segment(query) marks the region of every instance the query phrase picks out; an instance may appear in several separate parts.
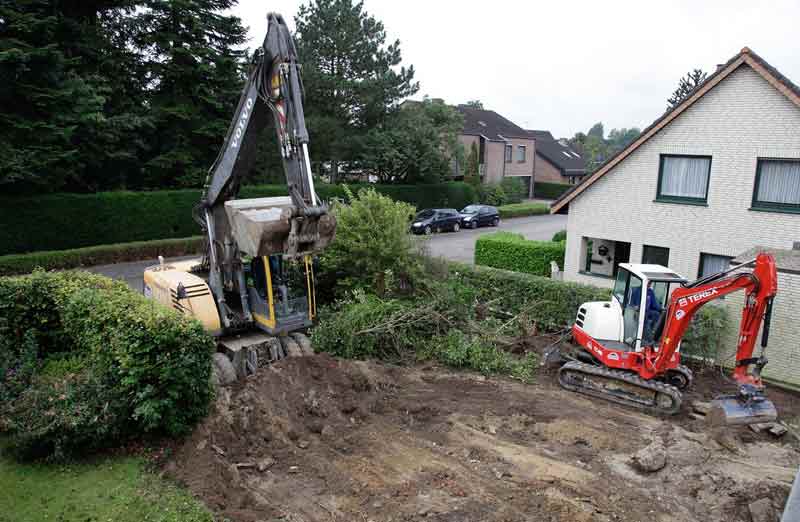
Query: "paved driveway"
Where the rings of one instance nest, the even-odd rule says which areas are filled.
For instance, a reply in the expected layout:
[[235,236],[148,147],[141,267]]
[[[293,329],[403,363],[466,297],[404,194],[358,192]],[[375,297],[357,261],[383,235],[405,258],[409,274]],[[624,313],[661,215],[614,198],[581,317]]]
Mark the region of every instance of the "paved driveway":
[[522,234],[526,239],[537,240],[550,240],[556,232],[566,229],[567,221],[567,215],[548,215],[544,215],[510,219],[502,221],[498,227],[485,227],[474,230],[464,229],[456,233],[446,232],[431,236],[427,243],[427,249],[430,255],[461,262],[472,263],[474,259],[475,242],[479,236],[501,230]]
[[[431,255],[445,258],[450,260],[469,263],[473,262],[475,242],[480,235],[502,230],[520,233],[528,239],[541,240],[550,240],[555,233],[566,228],[567,215],[543,215],[511,219],[502,221],[499,227],[484,227],[473,230],[465,229],[456,233],[448,232],[438,234],[422,239],[426,244],[427,252]],[[142,291],[142,273],[146,267],[156,264],[158,260],[142,261],[99,266],[88,268],[90,271],[127,282],[135,290]]]

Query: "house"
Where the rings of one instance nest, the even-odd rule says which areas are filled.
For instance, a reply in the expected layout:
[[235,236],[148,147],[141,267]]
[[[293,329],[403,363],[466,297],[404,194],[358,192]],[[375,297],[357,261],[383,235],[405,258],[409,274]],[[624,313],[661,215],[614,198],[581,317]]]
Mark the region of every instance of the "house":
[[[783,250],[795,249],[800,243],[800,89],[750,49],[745,48],[717,70],[675,108],[661,116],[635,140],[552,204],[551,213],[568,213],[564,279],[611,288],[620,262],[665,264],[690,279],[727,269],[734,258],[755,247]],[[800,289],[783,275],[775,308],[790,306],[786,321],[795,321]],[[800,386],[799,356],[794,355],[793,383]],[[800,345],[797,331],[788,342]]]
[[574,185],[580,182],[585,174],[585,161],[579,153],[570,147],[566,139],[556,140],[549,131],[535,130],[528,130],[529,135],[533,137],[535,141],[534,179],[536,183],[549,183]]
[[458,138],[468,155],[473,144],[477,147],[479,158],[479,171],[482,181],[487,184],[500,182],[504,177],[519,177],[528,189],[528,194],[532,195],[532,186],[535,150],[535,139],[525,130],[495,112],[466,105],[459,105],[455,108],[464,116],[464,128]]

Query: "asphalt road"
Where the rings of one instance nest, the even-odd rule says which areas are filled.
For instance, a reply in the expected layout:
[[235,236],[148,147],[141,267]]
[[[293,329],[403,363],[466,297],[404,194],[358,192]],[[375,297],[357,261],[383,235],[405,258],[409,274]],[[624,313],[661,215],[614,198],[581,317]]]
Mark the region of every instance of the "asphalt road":
[[[476,239],[481,235],[501,230],[519,233],[528,239],[539,240],[550,240],[555,233],[566,228],[566,215],[541,215],[536,216],[511,219],[502,221],[498,227],[483,227],[475,230],[465,229],[456,233],[448,232],[437,234],[423,239],[426,250],[430,255],[461,262],[472,263]],[[127,282],[135,290],[142,291],[142,274],[145,268],[157,264],[157,260],[125,263],[92,267],[87,270]],[[170,260],[177,260],[189,258],[175,258]]]
[[498,227],[484,227],[476,229],[463,229],[458,232],[445,232],[431,236],[427,243],[427,250],[430,255],[444,258],[454,261],[472,263],[474,259],[475,242],[479,236],[500,230],[523,234],[526,239],[537,240],[550,240],[556,232],[566,229],[567,221],[567,215],[548,215],[543,215],[510,219],[502,221]]

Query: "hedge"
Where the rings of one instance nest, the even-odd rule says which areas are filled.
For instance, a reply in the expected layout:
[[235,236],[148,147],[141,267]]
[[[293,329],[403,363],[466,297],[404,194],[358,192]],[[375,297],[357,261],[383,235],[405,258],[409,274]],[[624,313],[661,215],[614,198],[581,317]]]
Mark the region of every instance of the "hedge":
[[551,272],[550,264],[553,260],[561,267],[563,267],[566,246],[565,242],[539,241],[526,240],[522,235],[506,232],[498,232],[480,236],[476,242],[474,258],[475,264],[528,273],[541,276],[549,276]]
[[534,185],[534,196],[538,198],[549,199],[557,199],[565,192],[573,187],[573,185],[554,183],[536,182]]
[[[524,310],[542,330],[560,330],[572,326],[579,306],[585,302],[607,301],[612,297],[610,289],[563,281],[513,271],[449,262],[448,276],[464,283],[476,290],[479,299],[507,312],[517,314]],[[682,352],[688,355],[711,357],[717,353],[719,342],[727,328],[731,327],[725,316],[724,309],[718,306],[705,306],[695,315],[682,343]]]
[[30,273],[37,268],[48,270],[58,270],[149,259],[156,260],[158,256],[173,257],[201,253],[203,246],[203,238],[197,237],[169,239],[96,246],[60,251],[48,251],[25,254],[13,254],[5,256],[0,256],[0,276],[6,276]]
[[0,279],[0,430],[7,432],[11,449],[19,456],[27,458],[70,456],[117,444],[126,438],[150,434],[178,435],[185,433],[205,414],[213,392],[209,381],[214,343],[199,323],[132,291],[123,283],[83,272],[37,273],[23,277]]
[[546,214],[548,214],[550,210],[548,205],[540,203],[527,202],[529,203],[522,203],[505,205],[498,207],[501,218],[510,218],[528,216]]
[[[150,192],[110,192],[91,194],[57,194],[20,198],[0,197],[0,255],[48,250],[61,250],[92,246],[191,236],[199,234],[199,228],[192,218],[191,211],[201,198],[201,190],[174,190]],[[378,191],[395,199],[411,203],[419,208],[436,207],[460,208],[477,201],[475,188],[459,181],[431,185],[373,185]],[[287,190],[282,184],[243,187],[239,197],[248,198],[287,195]],[[344,187],[337,185],[317,184],[317,191],[322,199],[344,198]]]

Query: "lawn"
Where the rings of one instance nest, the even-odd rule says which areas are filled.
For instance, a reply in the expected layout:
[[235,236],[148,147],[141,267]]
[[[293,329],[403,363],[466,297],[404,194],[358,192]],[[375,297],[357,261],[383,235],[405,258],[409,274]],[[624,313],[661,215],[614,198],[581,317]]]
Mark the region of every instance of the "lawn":
[[19,464],[6,457],[0,457],[0,522],[35,522],[46,521],[71,522],[213,522],[214,518],[199,502],[176,486],[146,471],[142,460],[134,457],[105,458],[91,463],[59,465]]

